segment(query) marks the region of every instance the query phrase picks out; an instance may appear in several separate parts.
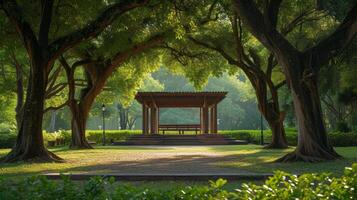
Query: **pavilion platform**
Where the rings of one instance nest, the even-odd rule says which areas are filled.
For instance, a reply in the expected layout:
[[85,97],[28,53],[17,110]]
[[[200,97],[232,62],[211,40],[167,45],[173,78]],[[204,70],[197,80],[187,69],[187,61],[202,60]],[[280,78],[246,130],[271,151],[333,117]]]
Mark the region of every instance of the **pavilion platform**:
[[236,140],[227,136],[222,135],[218,134],[213,134],[181,135],[172,135],[150,134],[142,134],[140,135],[134,135],[130,137],[125,141],[119,142],[113,142],[113,145],[239,145],[248,144],[247,141],[240,140]]

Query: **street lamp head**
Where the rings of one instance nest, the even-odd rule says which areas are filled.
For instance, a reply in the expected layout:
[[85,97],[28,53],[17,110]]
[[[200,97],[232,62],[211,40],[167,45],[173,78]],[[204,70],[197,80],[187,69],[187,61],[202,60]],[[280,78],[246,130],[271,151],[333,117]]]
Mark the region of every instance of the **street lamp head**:
[[105,104],[102,104],[102,111],[105,111],[106,109]]

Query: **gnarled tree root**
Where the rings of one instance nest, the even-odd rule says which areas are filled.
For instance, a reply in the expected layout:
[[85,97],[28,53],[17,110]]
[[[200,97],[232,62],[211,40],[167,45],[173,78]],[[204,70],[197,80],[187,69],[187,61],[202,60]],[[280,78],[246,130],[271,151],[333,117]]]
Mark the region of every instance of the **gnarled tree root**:
[[71,149],[93,149],[93,147],[86,141],[84,142],[83,142],[79,144],[75,144],[71,143],[69,147]]
[[305,162],[319,162],[331,160],[334,160],[342,158],[343,157],[339,155],[335,152],[326,152],[325,150],[324,154],[318,153],[314,154],[316,155],[311,156],[303,155],[296,150],[274,161],[276,162],[280,162],[284,163],[289,162],[296,162],[300,161]]
[[265,149],[284,149],[288,148],[288,145],[283,143],[271,143],[263,147]]
[[2,158],[1,158],[0,162],[8,163],[12,163],[22,161],[32,162],[39,163],[55,162],[60,163],[65,162],[64,159],[63,159],[51,152],[45,149],[36,153],[31,153],[24,151],[20,151],[12,150],[9,154]]

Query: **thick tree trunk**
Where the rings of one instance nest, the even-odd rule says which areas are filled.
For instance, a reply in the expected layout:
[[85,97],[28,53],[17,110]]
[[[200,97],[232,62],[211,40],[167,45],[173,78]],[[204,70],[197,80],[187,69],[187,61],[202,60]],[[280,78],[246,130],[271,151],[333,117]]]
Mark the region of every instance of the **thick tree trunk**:
[[138,118],[135,117],[131,118],[128,122],[128,124],[129,130],[133,130],[135,123],[137,119]]
[[16,72],[16,91],[17,99],[15,111],[16,113],[16,120],[17,130],[21,130],[20,129],[22,118],[23,101],[24,93],[23,78],[23,74],[22,67],[17,63],[15,64]]
[[[276,89],[271,81],[267,85],[268,78],[263,72],[260,76],[257,74],[254,75],[246,73],[248,76],[252,84],[254,89],[257,97],[258,106],[259,110],[264,118],[268,123],[270,129],[272,133],[272,139],[270,144],[264,147],[267,148],[276,149],[280,149],[287,148],[288,146],[287,142],[283,123],[284,119],[284,114],[280,110],[279,106],[277,89]],[[270,92],[271,100],[268,99],[268,91]],[[270,86],[268,90],[267,86]]]
[[72,137],[71,141],[70,148],[81,149],[89,149],[93,148],[88,142],[86,139],[85,135],[86,125],[87,119],[89,115],[89,109],[85,108],[82,103],[77,104],[75,101],[73,104],[70,104],[70,109],[72,114],[71,129],[72,133]]
[[271,119],[267,120],[267,121],[272,132],[272,139],[270,144],[266,146],[265,147],[265,148],[280,149],[287,148],[288,146],[287,139],[286,141],[286,136],[282,120]]
[[269,145],[265,146],[265,148],[277,149],[281,149],[289,147],[288,146],[285,133],[283,122],[283,117],[281,120],[279,117],[280,110],[279,109],[275,110],[274,110],[270,108],[267,109],[259,112],[263,113],[262,114],[264,118],[268,123],[270,129],[272,133],[272,139]]
[[56,112],[57,114],[56,110],[55,110],[51,112],[51,117],[50,121],[49,130],[51,132],[55,132],[56,130]]
[[289,80],[291,89],[298,126],[298,144],[294,152],[288,154],[276,161],[280,162],[303,161],[312,162],[316,162],[326,160],[332,160],[342,157],[337,154],[329,142],[326,130],[324,125],[320,98],[317,85],[317,78],[312,69],[303,65],[299,65],[299,67],[295,66],[288,66],[290,76],[286,77],[293,77],[295,80]]
[[121,109],[120,114],[120,124],[121,130],[126,130],[127,128],[128,121],[127,118],[127,113],[126,109],[122,108],[124,109]]
[[26,161],[29,160],[36,162],[61,161],[62,159],[50,152],[46,149],[43,141],[42,126],[43,115],[45,96],[46,80],[47,78],[44,72],[43,72],[45,68],[42,60],[35,60],[38,62],[33,62],[33,68],[30,75],[28,84],[27,89],[27,94],[22,113],[21,119],[21,123],[19,128],[16,142],[10,153],[3,159],[5,163],[6,162]]
[[85,135],[86,125],[89,115],[90,110],[93,104],[95,99],[105,84],[105,79],[98,78],[95,83],[91,83],[93,79],[87,71],[86,75],[87,83],[87,87],[82,89],[80,95],[79,100],[72,100],[70,104],[72,115],[72,139],[70,147],[73,148],[87,149],[92,147],[87,141]]
[[119,103],[118,102],[117,106],[119,117],[119,122],[120,130],[126,130],[128,125],[128,110],[125,108]]

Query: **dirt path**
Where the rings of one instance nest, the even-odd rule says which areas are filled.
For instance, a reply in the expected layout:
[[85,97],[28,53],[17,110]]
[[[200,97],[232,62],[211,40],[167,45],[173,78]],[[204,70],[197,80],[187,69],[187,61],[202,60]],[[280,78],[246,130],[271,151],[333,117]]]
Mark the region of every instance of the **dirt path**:
[[221,163],[229,162],[237,158],[236,156],[225,153],[215,152],[199,152],[203,149],[190,148],[193,150],[189,151],[159,152],[144,151],[134,152],[126,152],[114,153],[110,156],[107,155],[104,157],[100,154],[91,155],[82,160],[69,160],[69,162],[83,162],[80,167],[70,169],[70,172],[76,173],[97,174],[183,174],[187,173],[194,174],[227,174],[244,173],[248,172],[237,168],[223,167]]

